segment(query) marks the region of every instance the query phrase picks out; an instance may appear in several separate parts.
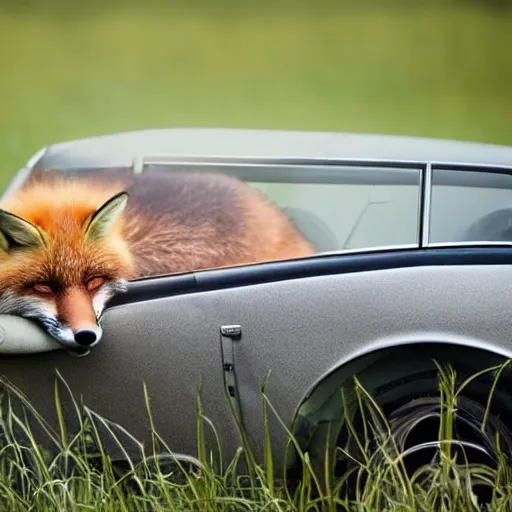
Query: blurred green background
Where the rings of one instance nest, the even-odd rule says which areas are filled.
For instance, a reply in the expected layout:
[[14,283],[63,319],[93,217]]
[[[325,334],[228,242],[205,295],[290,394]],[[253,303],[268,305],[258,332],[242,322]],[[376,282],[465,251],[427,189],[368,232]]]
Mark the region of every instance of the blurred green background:
[[38,149],[53,142],[116,131],[160,127],[204,126],[320,130],[417,135],[512,144],[512,10],[507,0],[410,1],[248,0],[209,0],[155,1],[91,0],[85,4],[59,0],[0,0],[0,186],[4,186],[13,173]]

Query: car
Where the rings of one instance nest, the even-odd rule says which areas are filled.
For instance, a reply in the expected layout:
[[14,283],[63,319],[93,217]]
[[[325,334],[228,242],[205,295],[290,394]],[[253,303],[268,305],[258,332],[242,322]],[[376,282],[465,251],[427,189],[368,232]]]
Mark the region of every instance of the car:
[[[32,321],[6,315],[0,315],[0,375],[22,392],[56,430],[60,427],[53,408],[55,370],[90,410],[130,433],[121,449],[104,422],[104,447],[114,460],[140,456],[140,443],[152,444],[146,408],[149,395],[153,426],[176,457],[199,463],[196,430],[200,392],[202,412],[215,427],[226,464],[241,445],[249,446],[257,463],[265,461],[265,428],[267,421],[273,448],[275,475],[300,463],[296,449],[289,449],[287,429],[293,433],[301,450],[309,452],[313,466],[322,473],[326,454],[333,454],[346,434],[344,415],[347,405],[339,391],[357,378],[396,428],[418,431],[415,440],[403,440],[411,452],[437,435],[436,412],[439,407],[437,364],[451,364],[460,378],[508,362],[512,350],[512,147],[414,137],[292,131],[188,128],[146,130],[103,135],[51,145],[38,152],[20,169],[4,192],[4,199],[34,173],[52,169],[65,173],[142,173],[149,169],[169,173],[177,171],[222,172],[239,177],[263,192],[286,212],[319,252],[312,257],[146,278],[130,282],[127,291],[112,298],[101,320],[105,336],[98,345],[80,354],[61,346]],[[491,465],[496,460],[496,448],[477,423],[487,418],[493,432],[500,432],[507,451],[512,453],[512,377],[505,367],[496,386],[490,416],[486,416],[487,398],[497,371],[484,372],[461,394],[458,415],[460,440]],[[70,433],[79,428],[71,401],[61,397]],[[217,439],[209,429],[205,434],[207,448],[217,452]],[[271,404],[273,412],[267,419],[264,404]]]

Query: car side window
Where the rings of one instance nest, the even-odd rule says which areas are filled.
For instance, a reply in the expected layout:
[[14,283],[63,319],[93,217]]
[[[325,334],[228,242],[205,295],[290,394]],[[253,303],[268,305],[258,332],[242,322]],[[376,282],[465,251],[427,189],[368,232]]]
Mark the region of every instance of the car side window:
[[251,184],[262,191],[288,214],[303,233],[322,252],[365,249],[393,246],[414,245],[418,244],[420,187],[420,169],[357,168],[351,167],[336,169],[338,183],[276,183],[252,182]]
[[439,243],[468,242],[476,243],[481,242],[512,242],[512,176],[501,172],[489,172],[464,170],[434,169],[432,176],[432,189],[429,242],[434,244]]

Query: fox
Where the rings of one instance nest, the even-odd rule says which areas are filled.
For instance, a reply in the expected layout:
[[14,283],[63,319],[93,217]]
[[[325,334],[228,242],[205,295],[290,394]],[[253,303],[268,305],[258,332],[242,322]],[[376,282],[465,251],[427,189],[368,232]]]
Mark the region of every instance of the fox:
[[115,294],[125,292],[129,281],[148,277],[306,257],[315,254],[315,249],[284,211],[264,194],[241,179],[216,171],[146,171],[139,174],[123,173],[74,173],[73,177],[48,169],[37,173],[23,185],[0,203],[0,313],[21,316],[38,322],[51,337],[67,348],[83,349],[95,346],[103,337],[100,320],[106,304]]

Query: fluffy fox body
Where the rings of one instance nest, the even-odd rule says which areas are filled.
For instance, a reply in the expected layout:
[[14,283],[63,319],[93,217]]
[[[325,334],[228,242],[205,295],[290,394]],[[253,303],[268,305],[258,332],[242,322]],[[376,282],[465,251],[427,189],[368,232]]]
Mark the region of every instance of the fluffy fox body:
[[309,256],[315,252],[283,212],[260,193],[242,181],[222,174],[146,172],[135,176],[109,175],[105,172],[93,177],[65,177],[61,174],[47,171],[39,173],[0,205],[0,312],[37,319],[55,339],[67,346],[94,345],[101,339],[102,333],[98,320],[106,302],[114,293],[123,290],[128,280],[157,275]]

